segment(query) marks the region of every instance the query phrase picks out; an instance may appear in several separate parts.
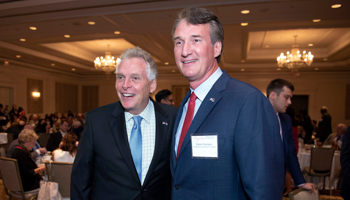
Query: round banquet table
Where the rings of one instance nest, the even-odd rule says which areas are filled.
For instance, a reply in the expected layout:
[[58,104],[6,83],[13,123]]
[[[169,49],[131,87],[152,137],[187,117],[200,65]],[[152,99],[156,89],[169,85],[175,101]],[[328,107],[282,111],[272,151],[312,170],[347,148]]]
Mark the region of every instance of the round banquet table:
[[[331,183],[332,189],[336,188],[339,177],[339,175],[341,167],[340,162],[340,151],[336,150],[333,157],[331,175]],[[311,151],[309,150],[305,150],[304,148],[300,148],[298,154],[298,158],[301,170],[303,172],[304,168],[309,166],[310,164]],[[304,174],[305,181],[307,182],[311,182],[317,185],[319,188],[323,186],[323,177],[315,177]],[[325,180],[326,187],[324,188],[328,189],[330,188],[329,185],[329,177],[326,177],[326,182]]]

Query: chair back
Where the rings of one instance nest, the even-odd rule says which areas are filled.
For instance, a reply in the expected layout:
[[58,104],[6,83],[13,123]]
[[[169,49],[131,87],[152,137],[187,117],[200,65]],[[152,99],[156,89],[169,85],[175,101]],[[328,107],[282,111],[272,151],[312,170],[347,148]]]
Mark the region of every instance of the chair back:
[[22,184],[19,170],[17,160],[15,159],[0,157],[0,171],[2,175],[3,182],[5,189],[6,194],[8,189],[9,190],[12,192],[22,193],[23,199],[25,199],[25,196]]
[[49,133],[39,133],[38,136],[39,136],[38,140],[39,144],[43,147],[46,147],[47,143],[49,139],[50,135]]
[[49,163],[45,163],[46,167],[47,174],[49,175],[49,180],[58,183],[58,188],[60,193],[62,197],[70,197],[70,187],[71,175],[73,163],[61,162],[51,162],[51,164]]
[[319,192],[317,188],[316,190],[316,194],[314,194],[311,192],[302,188],[298,188],[300,189],[294,190],[295,191],[289,193],[288,196],[290,200],[320,200]]
[[315,171],[323,173],[331,171],[332,163],[334,155],[335,149],[331,148],[326,148],[314,147],[312,148],[311,149],[310,167],[310,171],[312,169]]

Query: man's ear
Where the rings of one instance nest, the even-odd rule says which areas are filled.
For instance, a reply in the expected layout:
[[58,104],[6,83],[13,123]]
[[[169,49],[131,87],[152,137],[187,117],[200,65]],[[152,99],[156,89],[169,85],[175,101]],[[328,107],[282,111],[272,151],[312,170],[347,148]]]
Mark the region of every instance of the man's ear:
[[277,97],[277,93],[273,91],[271,93],[270,91],[269,99],[273,99],[273,100]]
[[160,103],[166,103],[164,99],[161,99]]
[[221,54],[222,46],[222,45],[221,41],[217,41],[214,45],[214,56],[215,58],[219,56]]
[[157,82],[156,79],[153,80],[149,83],[151,84],[150,87],[150,94],[154,92],[155,91],[157,86]]

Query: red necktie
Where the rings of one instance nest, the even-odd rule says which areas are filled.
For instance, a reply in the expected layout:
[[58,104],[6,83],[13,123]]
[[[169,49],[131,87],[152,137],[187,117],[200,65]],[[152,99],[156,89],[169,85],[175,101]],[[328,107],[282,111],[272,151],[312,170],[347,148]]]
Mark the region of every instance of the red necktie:
[[191,95],[190,94],[190,99],[188,105],[186,116],[183,124],[183,128],[182,129],[181,134],[178,145],[177,154],[177,159],[181,148],[181,146],[188,130],[191,124],[194,113],[195,103],[197,97],[193,91]]

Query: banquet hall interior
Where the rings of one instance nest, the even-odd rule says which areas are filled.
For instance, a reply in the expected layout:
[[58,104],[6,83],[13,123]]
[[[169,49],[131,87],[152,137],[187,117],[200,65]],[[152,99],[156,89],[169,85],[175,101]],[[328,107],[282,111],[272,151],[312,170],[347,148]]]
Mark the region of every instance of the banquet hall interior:
[[[332,128],[334,133],[338,123],[350,124],[350,1],[342,0],[228,0],[70,0],[0,0],[0,103],[10,109],[15,104],[23,108],[27,117],[34,114],[42,115],[56,113],[67,116],[67,112],[84,113],[94,108],[118,101],[115,89],[115,72],[96,63],[98,58],[110,55],[117,59],[125,49],[138,46],[150,53],[157,64],[158,69],[157,88],[152,97],[160,90],[169,89],[173,94],[175,106],[179,106],[189,88],[188,80],[179,72],[174,59],[172,32],[173,23],[181,9],[191,6],[200,6],[211,10],[220,18],[224,31],[224,47],[219,67],[235,78],[253,85],[266,95],[266,87],[271,80],[281,78],[290,81],[295,87],[292,107],[297,113],[301,109],[306,109],[311,119],[319,121],[322,116],[320,110],[322,106],[326,106],[332,118]],[[296,53],[295,49],[300,50],[301,62],[286,61],[281,54]],[[0,199],[4,198],[2,182],[0,188]],[[333,196],[340,199],[339,194],[335,191]]]

